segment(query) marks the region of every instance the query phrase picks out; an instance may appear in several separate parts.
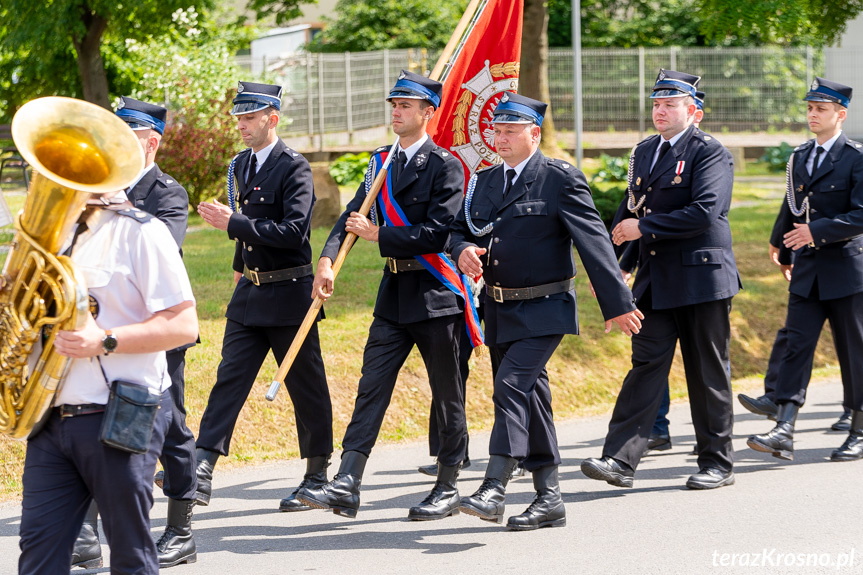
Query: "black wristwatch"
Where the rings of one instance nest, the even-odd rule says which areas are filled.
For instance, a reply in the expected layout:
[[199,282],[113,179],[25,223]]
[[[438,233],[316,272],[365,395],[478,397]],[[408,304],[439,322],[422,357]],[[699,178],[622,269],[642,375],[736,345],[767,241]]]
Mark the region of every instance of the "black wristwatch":
[[105,330],[105,335],[102,340],[102,346],[106,356],[112,353],[116,350],[118,343],[116,336],[114,336],[111,330]]

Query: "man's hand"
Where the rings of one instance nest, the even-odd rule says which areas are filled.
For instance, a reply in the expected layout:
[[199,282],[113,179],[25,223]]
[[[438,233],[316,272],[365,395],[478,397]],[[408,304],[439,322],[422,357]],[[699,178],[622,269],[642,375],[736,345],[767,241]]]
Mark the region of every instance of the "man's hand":
[[334,290],[334,274],[332,268],[332,260],[327,257],[323,257],[319,260],[313,284],[311,295],[313,299],[317,297],[325,301],[331,296]]
[[812,244],[814,240],[808,224],[794,223],[795,229],[789,232],[784,235],[784,245],[792,250],[796,250],[805,246]]
[[616,323],[624,333],[628,336],[639,333],[640,329],[642,325],[640,321],[644,319],[644,314],[639,310],[637,309],[633,311],[611,319],[605,322],[605,333],[610,333],[612,322]]
[[233,277],[235,286],[238,282],[239,282],[240,278],[244,275],[240,272],[234,271],[234,275]]
[[86,358],[98,356],[104,353],[104,349],[102,345],[102,340],[106,332],[96,324],[91,314],[87,312],[85,325],[81,329],[72,331],[66,330],[59,331],[54,341],[54,347],[60,355],[71,358]]
[[374,225],[367,217],[363,216],[356,212],[352,212],[348,218],[345,227],[346,231],[356,234],[359,237],[373,242],[377,242],[379,237],[379,226]]
[[461,254],[459,258],[458,265],[459,269],[465,274],[475,279],[482,275],[483,268],[480,256],[485,254],[488,250],[475,246],[468,246]]
[[786,281],[790,282],[792,276],[793,264],[791,265],[786,265],[782,264],[784,265],[780,265],[780,268],[782,273],[786,280]]
[[214,199],[212,204],[204,202],[200,203],[197,207],[198,212],[204,221],[219,230],[227,231],[228,223],[232,214],[230,207],[223,204]]
[[780,251],[778,247],[771,245],[773,244],[768,244],[769,257],[772,263],[778,266],[783,265],[780,263],[779,256]]
[[623,219],[612,231],[612,240],[615,245],[621,245],[626,242],[636,240],[642,237],[642,234],[639,227],[639,220],[634,218]]
[[[628,283],[632,276],[631,272],[621,269],[620,271],[623,282],[628,285]],[[596,298],[596,294],[591,282],[589,281],[588,285],[590,290],[593,297]]]

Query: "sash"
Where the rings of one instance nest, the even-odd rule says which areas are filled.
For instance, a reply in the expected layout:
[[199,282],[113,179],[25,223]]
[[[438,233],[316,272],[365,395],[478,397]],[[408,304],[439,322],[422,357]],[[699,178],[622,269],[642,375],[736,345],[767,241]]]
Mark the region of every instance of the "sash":
[[[442,252],[434,254],[426,254],[414,256],[422,265],[448,289],[464,301],[464,307],[466,331],[473,347],[483,345],[484,338],[479,319],[473,300],[472,292],[467,287],[467,280],[458,270],[455,264]],[[402,209],[391,193],[392,185],[392,171],[390,168],[379,194],[382,207],[382,216],[387,226],[407,226],[411,225]],[[381,152],[372,158],[373,170],[372,178],[376,177],[389,152]]]

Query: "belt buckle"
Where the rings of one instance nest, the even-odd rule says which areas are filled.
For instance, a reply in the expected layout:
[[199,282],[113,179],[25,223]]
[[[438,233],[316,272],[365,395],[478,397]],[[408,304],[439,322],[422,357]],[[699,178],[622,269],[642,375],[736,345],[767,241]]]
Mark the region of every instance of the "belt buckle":
[[248,271],[250,276],[249,278],[255,286],[260,286],[259,275],[257,271],[249,269]]
[[387,258],[387,266],[391,272],[392,273],[398,273],[397,260],[394,258]]
[[492,295],[495,302],[500,303],[504,302],[503,292],[503,288],[496,286],[492,286]]

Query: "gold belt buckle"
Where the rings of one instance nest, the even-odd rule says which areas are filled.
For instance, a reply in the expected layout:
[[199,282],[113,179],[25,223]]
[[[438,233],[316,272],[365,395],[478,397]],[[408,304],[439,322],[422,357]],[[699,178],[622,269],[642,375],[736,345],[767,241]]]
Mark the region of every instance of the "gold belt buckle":
[[259,276],[257,271],[249,269],[248,271],[250,276],[249,278],[255,286],[260,286]]
[[503,292],[503,288],[496,286],[492,286],[492,293],[494,301],[498,303],[504,303]]
[[387,265],[391,273],[398,273],[397,264],[397,260],[394,258],[387,258]]

